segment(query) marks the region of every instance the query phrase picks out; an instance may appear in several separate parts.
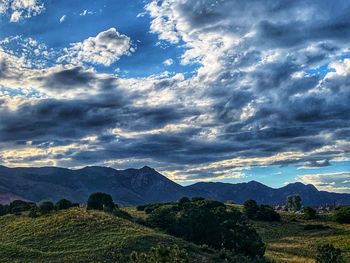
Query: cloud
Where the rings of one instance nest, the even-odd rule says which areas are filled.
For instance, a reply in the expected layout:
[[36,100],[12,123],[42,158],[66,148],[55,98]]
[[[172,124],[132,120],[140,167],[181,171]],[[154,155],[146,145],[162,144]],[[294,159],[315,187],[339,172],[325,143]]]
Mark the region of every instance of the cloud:
[[10,22],[18,22],[21,20],[32,17],[38,15],[44,11],[45,10],[44,5],[41,1],[35,0],[3,0],[0,4],[0,14],[5,14],[9,15],[10,19]]
[[170,59],[166,59],[163,63],[163,65],[167,66],[171,66],[174,62],[173,59],[169,58]]
[[100,64],[105,66],[109,66],[113,63],[119,60],[120,57],[124,55],[129,55],[134,50],[131,46],[131,41],[129,37],[120,33],[114,28],[111,28],[107,30],[100,33],[95,37],[90,37],[82,42],[72,44],[72,47],[66,50],[66,55],[58,59],[61,61],[67,61],[74,64],[78,64],[81,62],[85,62],[93,64]]
[[299,177],[300,181],[306,183],[315,185],[319,190],[338,192],[350,193],[350,172],[339,172],[337,173],[331,173],[315,174],[311,174],[303,175]]
[[59,20],[60,23],[62,23],[66,21],[67,16],[65,15],[63,15]]
[[[166,0],[150,2],[145,8],[151,18],[150,31],[157,36],[159,41],[174,45],[183,51],[180,62],[184,65],[197,66],[192,75],[171,72],[139,78],[121,78],[108,73],[99,73],[99,65],[113,68],[113,63],[133,52],[131,39],[112,28],[68,47],[57,62],[64,64],[41,68],[34,68],[25,55],[0,52],[0,83],[6,93],[0,104],[0,146],[9,153],[1,159],[6,163],[44,158],[43,149],[67,146],[57,154],[51,151],[49,159],[57,164],[68,166],[99,164],[127,165],[131,162],[152,165],[183,181],[205,178],[230,178],[244,176],[236,171],[255,166],[276,165],[316,168],[326,166],[338,160],[348,160],[350,152],[350,88],[350,60],[343,55],[348,53],[349,15],[350,3],[343,1],[335,5],[327,1],[269,1]],[[10,158],[12,147],[18,150],[31,149],[24,157]],[[21,87],[24,91],[16,96],[9,94],[8,89],[14,89]],[[322,74],[312,73],[322,66],[327,70]],[[163,65],[171,65],[174,58],[168,58]],[[34,92],[40,94],[39,98],[29,96]],[[321,175],[317,180],[325,180]]]

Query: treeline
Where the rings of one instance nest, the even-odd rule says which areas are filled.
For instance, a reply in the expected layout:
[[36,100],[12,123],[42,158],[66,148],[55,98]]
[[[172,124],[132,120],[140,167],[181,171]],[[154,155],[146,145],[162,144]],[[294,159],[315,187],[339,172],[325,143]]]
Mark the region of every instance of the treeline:
[[28,202],[21,200],[15,200],[8,205],[1,205],[0,203],[0,216],[2,216],[8,214],[13,214],[17,215],[22,213],[25,212],[29,212],[28,216],[34,217],[40,214],[46,214],[52,212],[50,211],[68,209],[72,207],[76,207],[80,205],[77,203],[73,203],[70,201],[66,199],[62,199],[55,203],[54,203],[50,201],[46,201],[41,203],[38,205],[36,203],[32,202]]

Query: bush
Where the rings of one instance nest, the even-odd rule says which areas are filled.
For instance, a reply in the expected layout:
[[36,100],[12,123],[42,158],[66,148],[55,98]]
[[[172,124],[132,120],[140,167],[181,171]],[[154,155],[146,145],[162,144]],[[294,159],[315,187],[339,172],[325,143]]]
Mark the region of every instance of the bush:
[[324,244],[326,245],[320,245],[317,247],[316,258],[316,262],[319,263],[343,263],[344,261],[342,257],[340,249],[335,248],[333,245],[329,244]]
[[317,211],[311,207],[304,207],[302,211],[303,213],[303,218],[307,220],[309,220],[316,219],[317,215]]
[[4,205],[0,204],[0,216],[2,216],[8,214],[10,210],[9,211],[9,206],[8,205]]
[[49,201],[46,201],[42,203],[39,207],[40,212],[43,214],[47,214],[54,210],[55,208],[54,204],[53,203]]
[[260,205],[259,209],[256,216],[256,220],[267,221],[271,221],[269,222],[276,221],[280,221],[281,218],[279,213],[276,212],[271,206],[267,205]]
[[252,220],[271,221],[280,221],[280,216],[271,206],[267,205],[257,205],[256,201],[254,200],[247,200],[244,204],[244,208],[243,210],[246,217]]
[[29,211],[32,207],[33,206],[35,206],[35,203],[23,201],[24,200],[14,200],[14,201],[10,203],[9,208],[10,212],[13,213],[18,214],[25,211]]
[[115,205],[111,196],[107,194],[99,192],[98,192],[90,195],[87,202],[87,209],[100,210],[107,210],[112,212],[116,205]]
[[32,218],[34,218],[38,217],[39,209],[37,206],[33,206],[30,210],[28,216]]
[[244,214],[248,217],[246,218],[252,219],[256,219],[256,216],[259,209],[259,207],[256,202],[255,200],[246,200],[248,201],[244,202],[244,210],[243,208]]
[[133,263],[188,263],[189,261],[188,255],[186,251],[182,249],[181,250],[178,246],[168,247],[162,246],[152,247],[151,249],[148,253],[144,253],[132,252],[130,256],[130,261]]
[[343,207],[339,209],[335,212],[335,220],[339,223],[350,223],[350,207]]
[[62,199],[58,201],[55,205],[56,210],[63,210],[71,208],[73,206],[72,202],[66,199]]
[[161,206],[151,212],[147,220],[148,225],[162,229],[170,234],[184,239],[200,245],[206,245],[215,249],[227,249],[251,258],[264,255],[265,246],[255,230],[248,225],[241,213],[236,209],[232,209],[228,210],[224,204],[220,202],[200,199],[195,201],[190,202],[183,206],[176,204],[169,204]]

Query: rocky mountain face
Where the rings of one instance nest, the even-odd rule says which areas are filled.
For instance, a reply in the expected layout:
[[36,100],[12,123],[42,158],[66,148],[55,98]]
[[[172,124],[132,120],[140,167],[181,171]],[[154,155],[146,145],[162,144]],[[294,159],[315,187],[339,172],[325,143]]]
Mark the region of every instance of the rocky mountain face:
[[278,189],[274,189],[254,181],[239,184],[217,183],[198,183],[185,187],[170,180],[153,169],[146,166],[140,169],[117,170],[105,167],[87,167],[77,170],[53,167],[35,168],[8,168],[0,165],[0,203],[8,203],[16,199],[20,199],[38,202],[45,200],[56,201],[63,198],[82,203],[86,201],[89,195],[94,192],[103,192],[111,194],[115,202],[121,205],[134,205],[159,202],[175,201],[185,196],[190,197],[199,196],[222,201],[233,200],[238,203],[242,203],[248,199],[255,199],[258,203],[273,204],[284,204],[288,195],[299,194],[305,205],[318,205],[339,203],[350,204],[350,194],[341,194],[318,191],[314,186],[297,183],[288,185]]

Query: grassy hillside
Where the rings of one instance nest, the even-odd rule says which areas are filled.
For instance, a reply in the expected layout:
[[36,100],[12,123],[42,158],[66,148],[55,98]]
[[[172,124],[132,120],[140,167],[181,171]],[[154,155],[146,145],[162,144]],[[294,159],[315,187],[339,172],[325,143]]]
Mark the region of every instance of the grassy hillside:
[[0,217],[0,256],[1,262],[126,262],[131,251],[146,251],[159,243],[169,245],[175,244],[186,249],[190,255],[194,262],[212,262],[216,261],[192,244],[131,222],[102,212],[92,211],[87,211],[82,208],[74,208],[60,212],[55,212],[49,215],[32,218],[25,216],[19,216],[9,215]]
[[[342,250],[342,253],[346,262],[350,262],[350,224],[339,224],[332,221],[332,214],[326,214],[315,220],[303,220],[301,216],[299,217],[287,212],[280,212],[282,218],[281,222],[272,222],[250,221],[259,234],[267,245],[266,258],[272,262],[281,263],[314,263],[315,250],[317,245],[322,244],[329,243]],[[145,218],[147,216],[143,211],[138,211],[134,208],[123,208],[135,217]],[[329,229],[319,230],[304,230],[305,225],[311,225],[320,224]],[[236,208],[243,211],[243,206],[237,205],[228,205],[228,207]]]
[[[277,263],[312,263],[316,261],[314,259],[316,246],[320,244],[329,243],[342,250],[342,253],[346,262],[350,262],[350,225],[334,223],[330,219],[331,215],[325,215],[316,220],[307,221],[300,218],[293,220],[294,216],[288,213],[282,213],[282,223],[253,222],[260,235],[267,244],[267,249],[266,254],[267,258],[272,260]],[[304,227],[310,224],[320,224],[329,228],[322,230],[305,230]]]

